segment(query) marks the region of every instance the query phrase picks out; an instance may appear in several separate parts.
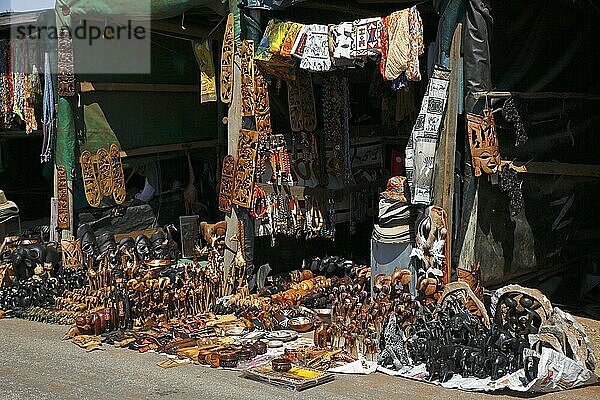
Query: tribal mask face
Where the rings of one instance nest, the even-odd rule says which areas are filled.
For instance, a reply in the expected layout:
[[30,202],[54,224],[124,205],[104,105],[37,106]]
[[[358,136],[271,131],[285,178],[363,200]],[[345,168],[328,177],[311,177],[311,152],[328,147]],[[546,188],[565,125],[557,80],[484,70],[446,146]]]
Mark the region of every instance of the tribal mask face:
[[475,176],[481,176],[482,171],[488,174],[492,174],[497,172],[501,164],[501,160],[496,133],[494,119],[491,109],[483,109],[483,117],[473,114],[467,114],[467,127],[473,166],[475,172]]

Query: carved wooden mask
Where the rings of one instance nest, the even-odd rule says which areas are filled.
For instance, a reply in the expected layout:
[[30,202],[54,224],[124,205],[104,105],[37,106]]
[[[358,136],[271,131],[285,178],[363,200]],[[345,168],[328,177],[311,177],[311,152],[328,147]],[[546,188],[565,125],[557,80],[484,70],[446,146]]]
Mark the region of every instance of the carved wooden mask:
[[473,114],[467,114],[467,132],[471,151],[473,167],[475,172],[475,176],[481,176],[482,171],[488,174],[492,174],[497,172],[501,164],[501,158],[499,150],[494,120],[491,109],[483,109],[484,117]]

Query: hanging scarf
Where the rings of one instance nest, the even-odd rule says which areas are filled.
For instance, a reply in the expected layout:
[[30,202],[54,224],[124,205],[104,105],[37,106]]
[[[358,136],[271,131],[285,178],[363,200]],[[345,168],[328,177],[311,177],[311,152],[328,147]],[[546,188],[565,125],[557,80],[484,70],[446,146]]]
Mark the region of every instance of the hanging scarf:
[[215,68],[214,67],[212,53],[209,40],[205,40],[204,42],[200,41],[195,41],[192,43],[195,55],[201,74],[201,103],[211,102],[215,102],[217,97],[216,95],[216,91]]
[[420,111],[412,130],[406,149],[406,167],[407,177],[411,190],[412,204],[430,205],[433,200],[433,192],[432,183],[435,158],[435,153],[439,132],[444,116],[446,105],[450,71],[436,67],[428,85],[427,90],[423,99]]
[[382,58],[380,64],[380,70],[385,80],[394,80],[400,77],[407,69],[410,50],[409,19],[409,9],[404,9],[393,13],[384,19],[385,29],[388,39],[387,44],[383,40],[382,53]]
[[304,53],[307,38],[307,34],[310,25],[303,25],[298,34],[295,41],[291,51],[291,55],[301,59]]
[[40,158],[42,163],[51,162],[53,155],[56,137],[55,101],[51,69],[49,59],[49,54],[45,52],[44,71],[44,84],[43,107],[43,144]]
[[383,24],[382,18],[379,17],[356,20],[353,24],[353,58],[359,58],[369,56],[375,56],[380,54],[381,50],[381,32]]
[[[294,62],[289,57],[284,57],[279,54],[279,50],[284,45],[284,41],[287,36],[286,32],[283,34],[279,23],[274,20],[270,20],[255,53],[255,61],[260,64],[265,73],[288,79],[293,79],[293,74]],[[278,49],[277,53],[273,53],[270,49]]]
[[352,60],[353,36],[353,24],[350,22],[344,22],[338,25],[329,25],[329,46],[334,65],[339,68],[340,67],[353,66],[354,64]]
[[280,53],[282,45],[285,39],[291,23],[289,22],[279,22],[275,24],[269,44],[269,51],[274,54]]
[[323,97],[324,133],[326,138],[331,144],[333,148],[333,154],[331,162],[332,166],[332,175],[339,177],[344,166],[343,162],[344,158],[342,117],[341,113],[342,101],[342,96],[340,92],[340,83],[337,75],[332,75],[323,79]]
[[406,73],[408,80],[415,81],[420,81],[421,77],[419,65],[419,58],[424,52],[423,32],[422,19],[417,9],[414,5],[410,10],[408,19],[409,27],[410,48]]
[[3,99],[3,109],[4,125],[5,129],[10,129],[12,126],[13,117],[12,119],[14,96],[13,78],[12,67],[12,53],[10,43],[6,41],[6,53],[5,70],[2,77],[3,81],[3,91],[2,95]]
[[11,42],[11,47],[13,54],[14,65],[13,72],[13,86],[14,90],[13,105],[13,113],[19,117],[23,122],[25,119],[25,89],[26,81],[24,72],[25,68],[24,61],[25,59],[21,40],[15,40]]
[[282,44],[280,48],[280,55],[287,58],[291,57],[291,53],[295,42],[303,26],[302,24],[296,23],[290,23],[286,34]]
[[350,142],[349,121],[351,117],[350,100],[348,76],[341,77],[340,87],[342,100],[341,105],[341,116],[343,140],[344,156],[344,184],[355,184],[353,173],[352,175],[352,164]]
[[30,133],[37,130],[38,128],[37,120],[35,114],[35,104],[37,104],[37,94],[39,91],[39,77],[36,65],[29,62],[35,59],[34,55],[31,51],[31,47],[26,43],[25,50],[25,66],[26,70],[24,72],[24,107],[25,129],[26,133]]
[[320,72],[329,71],[332,67],[328,43],[328,27],[325,25],[312,24],[307,30],[307,34],[306,43],[299,68],[311,71]]

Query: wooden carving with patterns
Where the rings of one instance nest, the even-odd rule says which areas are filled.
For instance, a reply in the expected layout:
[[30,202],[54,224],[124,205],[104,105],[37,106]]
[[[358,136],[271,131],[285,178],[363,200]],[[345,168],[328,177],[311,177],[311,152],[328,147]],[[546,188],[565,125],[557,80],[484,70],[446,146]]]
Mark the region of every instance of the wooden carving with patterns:
[[232,13],[229,13],[227,20],[223,41],[221,57],[221,64],[220,95],[222,103],[230,103],[231,101],[233,90],[234,56],[235,49],[234,26],[234,17]]
[[472,266],[471,271],[465,270],[467,269],[457,268],[457,280],[463,282],[467,283],[477,298],[483,301],[483,288],[481,284],[481,278],[480,263],[477,263]]

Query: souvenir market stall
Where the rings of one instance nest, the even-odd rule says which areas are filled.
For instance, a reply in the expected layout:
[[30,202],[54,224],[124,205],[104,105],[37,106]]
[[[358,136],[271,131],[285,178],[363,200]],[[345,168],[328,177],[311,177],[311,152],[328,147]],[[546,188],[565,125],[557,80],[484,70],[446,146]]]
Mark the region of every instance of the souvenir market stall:
[[[467,390],[557,391],[598,382],[595,351],[583,327],[566,311],[554,306],[540,290],[512,284],[491,291],[484,288],[487,262],[474,252],[473,227],[460,227],[470,182],[459,182],[455,174],[467,168],[469,178],[498,179],[511,207],[519,208],[522,169],[502,158],[491,95],[478,95],[482,102],[462,101],[481,82],[473,71],[474,44],[485,21],[465,18],[468,13],[486,14],[471,2],[411,2],[371,6],[357,2],[344,6],[307,2],[231,1],[228,12],[211,1],[165,0],[152,10],[157,50],[171,45],[182,72],[172,76],[160,50],[151,57],[159,67],[148,76],[76,76],[77,51],[64,33],[79,17],[125,13],[141,19],[148,18],[134,2],[60,0],[56,12],[59,27],[57,92],[52,89],[52,78],[45,76],[44,105],[56,95],[57,116],[50,107],[44,115],[44,132],[56,170],[56,237],[33,233],[5,238],[0,249],[0,309],[3,315],[66,325],[64,338],[88,352],[111,346],[141,353],[154,352],[165,356],[157,366],[168,369],[188,364],[239,371],[244,377],[299,390],[326,383],[340,373],[366,374],[379,372]],[[125,172],[136,157],[158,153],[161,146],[183,155],[189,184],[178,193],[185,205],[161,225],[136,210]],[[201,148],[215,148],[202,170],[202,184],[190,153]],[[520,106],[514,99],[503,107],[504,118],[514,120],[518,139]],[[214,209],[200,215],[194,203],[211,199]],[[152,124],[171,130],[174,136],[148,134]],[[146,163],[145,184],[157,190],[156,178]],[[194,72],[200,78],[194,90],[182,86]],[[157,102],[178,97],[170,104],[159,114]],[[200,40],[223,35],[218,44]],[[196,25],[209,15],[210,28]],[[73,208],[77,201],[86,203],[81,213]],[[184,103],[209,102],[197,109]],[[156,118],[142,116],[149,109],[157,113]],[[191,53],[194,65],[184,63]]]

